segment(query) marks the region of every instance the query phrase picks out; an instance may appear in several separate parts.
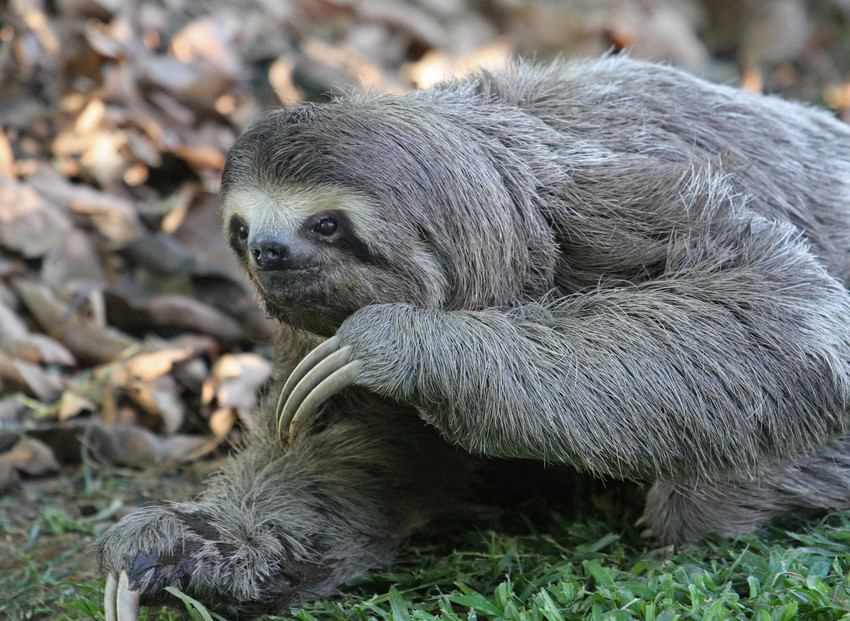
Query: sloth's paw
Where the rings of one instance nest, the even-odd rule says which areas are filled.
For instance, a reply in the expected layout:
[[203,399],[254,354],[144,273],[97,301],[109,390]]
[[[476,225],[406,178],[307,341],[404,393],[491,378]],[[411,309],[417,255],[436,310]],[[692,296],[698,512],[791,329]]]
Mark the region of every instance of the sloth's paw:
[[421,346],[416,323],[440,311],[424,311],[405,304],[383,304],[368,306],[360,309],[345,320],[336,334],[309,353],[292,372],[280,394],[277,410],[278,431],[283,445],[292,442],[299,430],[305,428],[324,402],[335,394],[354,384],[361,385],[382,395],[404,401],[413,393],[412,379],[415,375],[413,362],[419,355]]
[[107,621],[137,621],[140,604],[175,604],[176,600],[164,590],[168,587],[176,587],[214,609],[230,614],[251,614],[273,611],[301,598],[308,564],[292,562],[285,543],[275,533],[234,523],[202,504],[176,504],[144,508],[126,517],[106,532],[94,545],[101,571],[105,577],[105,616]]

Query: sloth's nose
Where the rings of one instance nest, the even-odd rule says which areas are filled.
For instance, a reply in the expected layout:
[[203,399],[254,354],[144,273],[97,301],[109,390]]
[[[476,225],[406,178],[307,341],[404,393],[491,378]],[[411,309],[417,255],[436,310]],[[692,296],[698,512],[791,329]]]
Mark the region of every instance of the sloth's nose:
[[288,269],[291,267],[290,252],[285,240],[277,238],[262,238],[252,241],[249,245],[249,251],[257,268],[261,270],[277,270]]

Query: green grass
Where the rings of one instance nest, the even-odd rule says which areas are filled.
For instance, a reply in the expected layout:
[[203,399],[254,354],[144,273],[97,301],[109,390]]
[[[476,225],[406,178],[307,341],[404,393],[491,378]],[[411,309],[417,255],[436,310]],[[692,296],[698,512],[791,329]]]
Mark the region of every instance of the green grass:
[[765,533],[729,540],[717,539],[685,549],[667,561],[652,559],[653,554],[640,546],[633,531],[617,538],[603,523],[559,523],[560,530],[548,535],[507,536],[490,533],[471,535],[467,547],[443,556],[431,557],[425,549],[409,555],[407,571],[376,572],[350,585],[342,601],[319,601],[290,612],[295,619],[361,619],[416,620],[505,619],[553,621],[564,619],[641,619],[646,621],[752,619],[759,621],[797,619],[850,619],[850,515],[836,515],[797,532],[773,528]]
[[[564,515],[544,506],[526,505],[533,517],[513,512],[493,514],[474,523],[438,523],[411,539],[398,563],[350,581],[337,596],[304,604],[275,619],[324,620],[446,620],[507,619],[546,621],[578,619],[670,621],[678,619],[750,619],[758,621],[850,619],[850,512],[838,513],[805,524],[769,526],[759,532],[732,540],[716,538],[676,550],[654,550],[651,543],[642,540],[633,524],[641,499],[613,487],[600,494],[582,488],[574,490],[581,499],[575,511]],[[94,518],[74,517],[73,506],[94,501],[79,497],[82,483],[75,480],[45,492],[0,499],[0,619],[102,619],[102,583],[97,579],[93,561],[83,553],[94,534]],[[172,621],[182,618],[222,619],[186,598],[184,613],[159,608],[146,610],[147,620]]]
[[[305,604],[276,619],[323,620],[385,619],[393,621],[442,619],[452,621],[513,619],[535,621],[556,621],[573,619],[616,620],[639,619],[649,621],[749,619],[763,621],[850,619],[850,514],[836,514],[790,531],[776,526],[735,540],[716,539],[683,549],[667,560],[656,559],[657,553],[644,547],[634,528],[626,527],[621,534],[611,533],[611,524],[595,521],[569,521],[551,513],[545,534],[529,526],[523,535],[470,530],[446,542],[446,532],[430,532],[416,538],[398,564],[351,581],[338,597]],[[99,592],[79,587],[63,608],[71,619],[99,618]],[[222,619],[198,605],[189,615],[197,619]],[[150,618],[159,621],[176,618],[171,611],[149,610]]]

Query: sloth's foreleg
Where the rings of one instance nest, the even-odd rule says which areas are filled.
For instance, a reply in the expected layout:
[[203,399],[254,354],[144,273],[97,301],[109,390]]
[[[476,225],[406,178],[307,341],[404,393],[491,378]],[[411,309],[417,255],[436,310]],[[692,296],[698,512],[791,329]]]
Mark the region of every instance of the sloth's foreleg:
[[274,612],[298,601],[328,594],[344,581],[368,569],[389,562],[402,538],[436,513],[456,507],[461,496],[467,495],[473,459],[447,445],[412,412],[363,394],[356,404],[343,398],[329,404],[321,419],[328,424],[305,431],[290,451],[280,448],[270,415],[247,448],[232,460],[197,502],[149,506],[129,515],[105,533],[95,544],[101,570],[106,578],[106,618],[136,621],[139,604],[168,603],[167,586],[178,587],[209,606],[232,615]]
[[364,307],[347,319],[337,333],[337,345],[360,364],[355,381],[381,395],[416,405],[424,419],[439,429],[444,437],[472,452],[505,457],[529,457],[572,464],[600,473],[636,479],[710,480],[720,475],[757,473],[767,462],[822,444],[847,429],[850,394],[850,298],[841,284],[826,272],[791,229],[754,218],[742,220],[721,239],[681,240],[670,245],[669,270],[661,278],[639,284],[598,289],[552,302],[508,310],[454,311],[426,310],[395,304]]

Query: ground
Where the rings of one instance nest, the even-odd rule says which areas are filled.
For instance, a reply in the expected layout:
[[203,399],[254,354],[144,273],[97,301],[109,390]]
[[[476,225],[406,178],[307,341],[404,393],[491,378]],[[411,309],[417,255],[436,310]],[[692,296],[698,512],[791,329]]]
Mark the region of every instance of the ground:
[[[496,66],[512,56],[567,57],[624,52],[681,66],[704,77],[830,107],[840,119],[850,120],[850,4],[845,0],[563,0],[203,0],[13,0],[0,6],[0,619],[101,618],[101,581],[86,548],[96,535],[142,503],[191,498],[253,424],[252,408],[271,375],[268,343],[274,326],[264,317],[222,238],[217,210],[219,176],[227,148],[245,127],[270,107],[323,100],[339,90],[403,92],[480,64]],[[554,501],[513,503],[508,491],[503,512],[484,507],[462,522],[434,524],[410,543],[398,564],[352,581],[337,597],[307,604],[290,613],[300,619],[662,619],[850,619],[850,515],[838,513],[800,524],[776,525],[738,540],[717,539],[679,550],[658,550],[635,526],[643,495],[620,485],[582,484]],[[170,619],[177,613],[157,610],[149,618]],[[209,618],[202,606],[191,615]]]
[[[850,618],[850,513],[837,513],[803,524],[774,526],[736,540],[714,539],[678,550],[658,549],[641,537],[633,522],[638,513],[640,494],[619,484],[591,485],[577,492],[582,508],[538,499],[507,511],[483,507],[469,521],[438,522],[413,538],[397,564],[350,581],[338,596],[298,606],[285,619],[519,619],[556,621],[562,619],[686,619],[825,620]],[[86,548],[95,535],[133,507],[163,499],[186,500],[202,487],[201,479],[221,464],[221,459],[201,460],[189,466],[139,470],[118,469],[94,463],[21,485],[17,496],[0,500],[0,617],[7,619],[101,619],[102,581]],[[148,610],[148,619],[219,618],[200,606],[193,610],[175,599],[178,611],[162,608]]]

